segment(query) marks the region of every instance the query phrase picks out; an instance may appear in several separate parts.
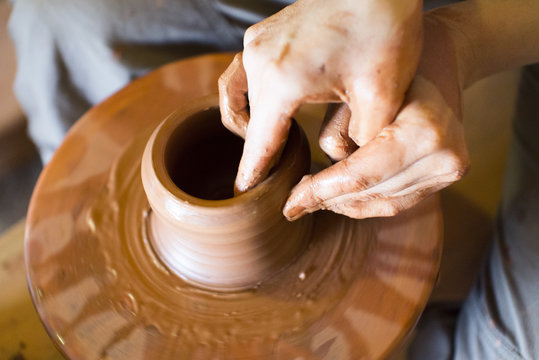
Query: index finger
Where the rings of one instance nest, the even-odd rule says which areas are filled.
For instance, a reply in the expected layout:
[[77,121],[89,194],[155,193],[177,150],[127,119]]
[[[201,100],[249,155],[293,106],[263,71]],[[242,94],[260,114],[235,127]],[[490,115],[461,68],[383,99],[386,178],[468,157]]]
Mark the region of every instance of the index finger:
[[291,123],[291,117],[299,105],[299,101],[291,101],[280,96],[276,96],[265,95],[262,99],[251,104],[251,116],[245,141],[243,154],[240,163],[236,179],[235,186],[237,192],[245,192],[255,186],[265,178],[275,163],[277,162],[286,143]]
[[247,110],[247,79],[242,60],[242,52],[236,54],[230,65],[220,77],[218,82],[219,92],[219,99],[222,121],[224,126],[231,131],[245,139],[249,117]]

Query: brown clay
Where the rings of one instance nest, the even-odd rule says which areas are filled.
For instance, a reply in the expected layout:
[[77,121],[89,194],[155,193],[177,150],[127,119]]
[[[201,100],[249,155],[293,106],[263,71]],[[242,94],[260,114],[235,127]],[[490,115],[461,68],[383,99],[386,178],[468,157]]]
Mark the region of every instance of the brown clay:
[[[441,222],[437,198],[432,198],[394,218],[359,221],[325,212],[310,215],[301,223],[283,223],[277,210],[289,181],[287,174],[302,170],[284,169],[281,176],[279,166],[301,160],[286,154],[270,178],[258,188],[236,198],[213,191],[176,173],[184,167],[167,158],[166,143],[166,123],[158,131],[146,154],[165,154],[160,166],[153,159],[143,173],[148,199],[143,190],[140,174],[144,148],[156,126],[174,110],[181,111],[167,120],[175,128],[174,122],[192,118],[188,114],[208,107],[213,100],[194,100],[216,92],[217,78],[232,58],[228,55],[211,55],[178,62],[162,68],[135,82],[88,112],[71,131],[41,176],[33,196],[27,221],[26,258],[30,292],[46,328],[61,350],[71,359],[340,359],[381,358],[390,353],[409,331],[425,304],[436,277],[441,247]],[[192,230],[197,227],[196,251],[202,252],[203,267],[178,265],[179,255],[165,253],[174,244],[182,243],[183,234]],[[221,274],[212,267],[211,256],[228,267],[219,280],[212,277]],[[260,241],[264,250],[259,265],[250,251]],[[194,197],[171,185],[173,179],[199,195]],[[224,253],[246,264],[236,267],[223,258]],[[255,233],[270,228],[271,242]],[[231,249],[218,253],[212,241]],[[245,234],[236,247],[229,239]],[[180,208],[191,210],[180,217],[175,211]],[[151,195],[153,191],[169,191],[169,195]],[[200,196],[213,197],[215,193],[220,200],[203,200]],[[175,230],[170,232],[160,226],[166,223]],[[164,174],[172,175],[168,185],[163,179]],[[166,149],[155,150],[160,140]],[[244,257],[237,252],[248,249]],[[211,102],[203,106],[195,101]],[[201,229],[217,236],[200,233]],[[153,167],[156,177],[149,176]],[[275,241],[278,250],[270,248]],[[188,271],[203,270],[195,274]]]
[[253,287],[289,264],[304,250],[311,235],[312,219],[308,218],[295,222],[288,222],[282,215],[282,208],[290,190],[310,168],[310,155],[307,141],[296,123],[292,128],[289,140],[279,164],[268,179],[250,192],[234,197],[234,180],[241,156],[243,140],[231,133],[221,124],[218,96],[209,96],[191,104],[185,109],[168,117],[153,133],[146,147],[142,161],[142,182],[152,210],[148,220],[148,233],[150,241],[159,258],[177,275],[199,286],[220,290],[235,290]]

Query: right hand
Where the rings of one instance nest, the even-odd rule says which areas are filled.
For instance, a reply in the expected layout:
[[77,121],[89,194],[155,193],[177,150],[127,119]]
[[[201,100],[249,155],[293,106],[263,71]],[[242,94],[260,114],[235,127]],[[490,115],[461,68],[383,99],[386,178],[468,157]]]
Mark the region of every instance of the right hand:
[[299,0],[280,12],[248,29],[244,38],[245,51],[236,57],[219,81],[221,113],[225,126],[246,139],[243,155],[236,180],[236,189],[240,192],[246,191],[264,179],[278,158],[286,142],[292,114],[305,102],[345,102],[351,108],[351,117],[345,130],[347,137],[352,139],[354,148],[365,145],[394,119],[417,67],[422,41],[422,0]]

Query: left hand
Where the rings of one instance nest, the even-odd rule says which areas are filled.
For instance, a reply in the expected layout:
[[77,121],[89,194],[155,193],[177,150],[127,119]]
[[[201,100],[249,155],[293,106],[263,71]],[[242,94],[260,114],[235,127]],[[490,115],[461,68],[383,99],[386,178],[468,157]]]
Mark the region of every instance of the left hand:
[[329,119],[321,136],[321,143],[326,145],[326,152],[345,159],[315,175],[306,175],[292,191],[283,211],[289,221],[320,209],[326,209],[355,218],[364,218],[378,216],[391,216],[414,205],[426,197],[458,180],[467,172],[469,161],[461,118],[461,88],[459,80],[463,64],[458,62],[456,41],[460,39],[433,13],[425,19],[425,38],[424,49],[417,75],[408,92],[403,106],[393,123],[386,127],[372,140],[364,146],[352,151],[345,136],[347,125],[346,109],[341,109],[333,119]]

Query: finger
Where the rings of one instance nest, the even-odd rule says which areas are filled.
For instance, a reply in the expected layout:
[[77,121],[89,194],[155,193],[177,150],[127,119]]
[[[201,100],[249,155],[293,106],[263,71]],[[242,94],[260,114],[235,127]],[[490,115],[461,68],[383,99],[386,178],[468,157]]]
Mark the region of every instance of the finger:
[[248,103],[247,98],[247,79],[242,60],[242,53],[237,53],[230,65],[220,77],[218,82],[220,107],[222,122],[226,128],[245,139],[249,119],[247,108]]
[[378,137],[343,160],[326,169],[314,175],[306,175],[292,190],[283,211],[284,215],[290,220],[325,207],[327,202],[332,200],[343,202],[348,201],[347,197],[351,194],[365,190],[393,176],[411,163],[417,158],[417,154],[395,139],[392,134]]
[[354,197],[357,200],[363,201],[378,198],[399,197],[422,191],[442,183],[452,183],[462,178],[468,170],[467,159],[452,153],[448,150],[442,150],[421,158],[393,176],[359,193],[350,194],[350,198]]
[[279,24],[289,18],[286,14],[291,12],[295,12],[294,9],[298,4],[296,3],[292,3],[279,11],[261,21],[256,23],[252,25],[245,31],[243,40],[244,44],[244,49],[248,45],[254,40],[266,31],[271,31],[277,28]]
[[262,101],[256,101],[252,103],[251,110],[251,119],[248,128],[243,153],[235,183],[236,192],[241,193],[246,191],[254,187],[266,177],[272,167],[279,158],[286,142],[291,122],[291,117],[299,105],[299,103],[281,99],[270,96],[270,91],[264,96]]
[[244,48],[248,46],[252,41],[262,33],[267,26],[265,22],[263,21],[253,25],[246,29],[245,33],[244,34],[243,42]]
[[345,104],[341,103],[339,104],[329,104],[319,136],[319,144],[323,151],[334,161],[340,161],[352,154],[358,147],[354,141],[348,136],[348,130],[351,113],[349,107]]
[[[356,218],[362,218],[378,216],[391,216],[414,205],[419,201],[430,194],[443,188],[462,178],[467,170],[466,159],[456,158],[453,154],[449,155],[444,151],[437,153],[420,159],[388,179],[366,189],[350,193],[324,201],[320,204],[319,208],[328,209],[341,214]],[[306,211],[295,215],[294,220],[311,211]]]
[[349,103],[351,111],[351,115],[348,132],[349,135],[358,146],[363,146],[378,135],[384,127],[392,123],[398,110],[402,103],[404,96],[404,89],[398,93],[388,83],[381,85],[369,85],[368,89],[357,84],[353,90]]
[[352,218],[361,219],[375,217],[386,217],[393,216],[405,209],[411,207],[423,199],[418,195],[413,195],[403,196],[402,198],[376,199],[369,201],[353,201],[343,204],[337,204],[329,208],[328,209],[336,213],[344,215]]
[[401,212],[414,206],[434,193],[449,185],[451,183],[447,183],[429,188],[424,191],[401,196],[396,196],[388,198],[384,198],[367,201],[351,201],[344,204],[336,204],[328,208],[329,210],[352,218],[361,219],[375,217],[385,217],[394,216]]

